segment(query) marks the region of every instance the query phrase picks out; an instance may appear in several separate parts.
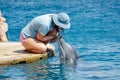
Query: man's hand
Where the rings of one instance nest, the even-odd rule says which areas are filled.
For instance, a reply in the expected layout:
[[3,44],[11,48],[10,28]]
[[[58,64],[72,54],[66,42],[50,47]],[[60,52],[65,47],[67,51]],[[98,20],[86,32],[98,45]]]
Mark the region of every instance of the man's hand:
[[50,42],[55,42],[56,41],[59,34],[56,29],[54,29],[50,31],[45,35],[48,36],[53,36],[53,39],[50,40]]
[[50,42],[51,42],[51,43],[56,41],[58,39],[59,35],[59,34],[58,32]]
[[45,43],[46,44],[49,42],[55,42],[57,38],[57,37],[59,34],[55,29],[50,31],[44,36],[40,33],[37,34],[37,39]]

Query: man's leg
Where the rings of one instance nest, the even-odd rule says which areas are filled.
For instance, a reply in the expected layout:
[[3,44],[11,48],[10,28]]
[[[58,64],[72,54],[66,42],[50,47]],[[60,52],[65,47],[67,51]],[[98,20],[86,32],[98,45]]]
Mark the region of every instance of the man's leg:
[[46,52],[47,50],[47,46],[43,43],[37,40],[32,38],[27,38],[29,39],[25,39],[23,43],[22,41],[22,44],[25,48],[26,50],[31,51],[35,53],[41,54]]

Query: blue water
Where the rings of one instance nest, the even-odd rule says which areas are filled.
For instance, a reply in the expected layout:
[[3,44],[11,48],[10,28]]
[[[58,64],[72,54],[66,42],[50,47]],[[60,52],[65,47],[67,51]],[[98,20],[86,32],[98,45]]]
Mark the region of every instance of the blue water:
[[[3,12],[3,16],[6,18],[7,22],[9,25],[8,37],[9,41],[14,42],[12,41],[19,42],[19,35],[22,28],[30,21],[36,16],[48,13],[53,13],[66,12],[70,15],[71,19],[71,27],[69,30],[65,30],[64,35],[63,37],[65,41],[72,45],[76,50],[78,54],[80,57],[77,62],[77,65],[73,67],[63,66],[60,65],[59,60],[59,54],[57,49],[56,47],[56,51],[57,55],[54,57],[47,59],[48,60],[39,61],[29,64],[24,64],[9,66],[0,67],[0,79],[3,80],[56,80],[119,80],[120,78],[120,0],[0,0],[0,8]],[[57,47],[57,43],[53,44]]]

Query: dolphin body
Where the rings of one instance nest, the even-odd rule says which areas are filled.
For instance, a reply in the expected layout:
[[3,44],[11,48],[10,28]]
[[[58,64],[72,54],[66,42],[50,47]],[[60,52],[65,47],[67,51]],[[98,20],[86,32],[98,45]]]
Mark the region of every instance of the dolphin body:
[[60,56],[60,60],[61,64],[74,65],[76,64],[76,60],[78,59],[78,56],[74,48],[63,40],[62,37],[59,37],[58,40],[59,52]]

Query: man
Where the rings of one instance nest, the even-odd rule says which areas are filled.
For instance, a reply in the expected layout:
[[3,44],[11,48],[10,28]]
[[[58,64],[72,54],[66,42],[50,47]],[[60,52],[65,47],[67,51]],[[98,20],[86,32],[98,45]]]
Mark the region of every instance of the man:
[[6,34],[6,33],[8,30],[8,23],[7,25],[6,20],[3,16],[2,18],[2,12],[0,10],[0,41],[4,42],[8,41]]
[[27,51],[32,51],[32,52],[41,54],[46,52],[48,49],[46,45],[49,42],[55,42],[55,41],[57,38],[59,34],[59,31],[62,29],[69,29],[70,27],[70,20],[69,16],[65,13],[61,13],[57,14],[47,14],[40,16],[34,18],[31,22],[27,24],[27,26],[23,28],[20,35],[20,39],[22,44]]

